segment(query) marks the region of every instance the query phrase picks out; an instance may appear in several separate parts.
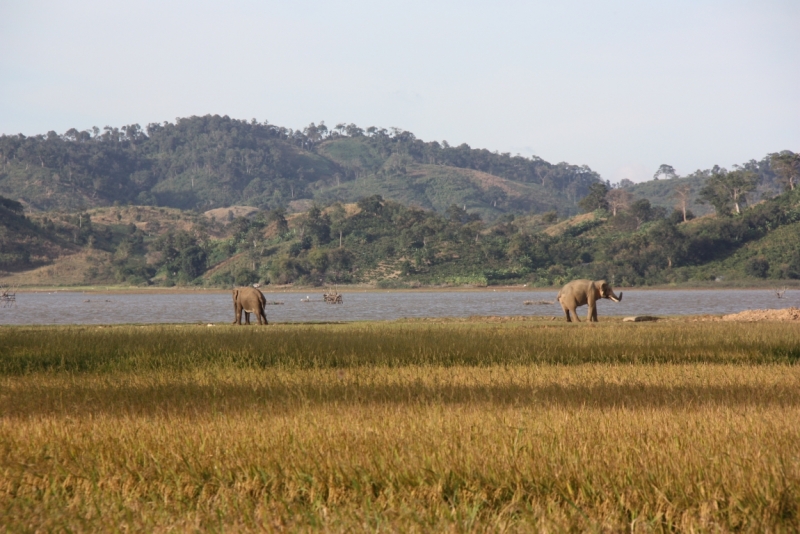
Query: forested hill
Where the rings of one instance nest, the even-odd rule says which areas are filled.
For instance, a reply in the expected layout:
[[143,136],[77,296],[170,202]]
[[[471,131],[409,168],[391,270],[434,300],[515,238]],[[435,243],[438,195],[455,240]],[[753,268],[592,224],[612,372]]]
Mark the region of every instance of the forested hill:
[[755,280],[777,285],[800,278],[800,187],[751,207],[742,207],[738,215],[720,202],[718,215],[685,220],[682,211],[669,212],[642,199],[611,212],[603,208],[561,221],[552,213],[516,217],[509,214],[490,224],[454,205],[443,214],[414,208],[376,196],[363,198],[356,204],[335,203],[323,209],[316,205],[304,213],[286,214],[282,209],[219,217],[227,208],[204,214],[172,208],[130,205],[99,208],[77,213],[57,212],[23,214],[20,203],[0,197],[0,272],[0,285],[60,286],[106,284],[226,287],[256,283],[313,285],[361,283],[382,287],[414,287],[419,285],[514,284],[551,287],[576,278],[607,279],[615,285],[750,283]]
[[419,140],[412,133],[398,129],[360,128],[352,124],[329,129],[323,124],[311,124],[302,131],[251,121],[215,116],[182,118],[172,123],[110,127],[33,136],[7,135],[0,136],[0,195],[19,201],[29,210],[85,209],[118,203],[204,210],[240,204],[266,209],[303,205],[302,200],[349,201],[375,194],[407,204],[443,212],[450,205],[457,204],[489,220],[508,212],[542,212],[556,210],[563,216],[579,212],[577,202],[600,177],[587,167],[495,153],[487,150]]
[[[671,210],[681,204],[681,191],[685,191],[687,196],[687,206],[696,216],[714,213],[714,206],[709,202],[704,202],[702,192],[710,178],[726,174],[727,170],[715,165],[712,169],[698,170],[685,176],[677,176],[670,165],[662,165],[658,172],[653,180],[635,184],[626,181],[620,185],[635,198],[646,198],[652,205]],[[778,153],[768,155],[760,160],[751,160],[733,168],[750,176],[752,187],[748,187],[742,198],[744,204],[751,205],[776,196],[789,187],[786,177],[780,172],[781,161],[795,161],[796,155],[788,150]]]

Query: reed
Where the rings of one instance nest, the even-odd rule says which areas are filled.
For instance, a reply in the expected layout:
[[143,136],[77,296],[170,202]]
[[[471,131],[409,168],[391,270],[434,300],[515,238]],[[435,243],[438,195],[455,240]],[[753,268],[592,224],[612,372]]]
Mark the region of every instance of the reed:
[[774,324],[673,323],[650,325],[601,324],[596,328],[507,323],[402,323],[272,327],[268,328],[146,327],[1,329],[3,372],[0,376],[0,517],[7,530],[363,530],[396,531],[730,530],[789,531],[800,529],[800,369],[791,357],[799,343],[795,326]]

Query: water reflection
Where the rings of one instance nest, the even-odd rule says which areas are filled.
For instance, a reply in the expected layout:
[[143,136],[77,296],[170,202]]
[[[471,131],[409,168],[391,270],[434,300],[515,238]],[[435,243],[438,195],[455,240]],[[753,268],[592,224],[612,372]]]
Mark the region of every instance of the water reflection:
[[[529,315],[562,317],[559,304],[541,305],[524,305],[524,301],[555,300],[556,291],[505,290],[461,291],[446,292],[430,291],[381,292],[345,289],[343,305],[330,305],[322,302],[322,292],[265,292],[268,301],[279,301],[285,304],[268,306],[266,310],[270,322],[389,320],[407,317],[448,317]],[[53,293],[18,293],[16,307],[0,309],[0,324],[102,324],[125,323],[219,323],[233,321],[232,299],[229,293],[143,294],[102,294],[58,291]],[[789,290],[783,299],[777,299],[774,292],[767,290],[626,290],[621,304],[603,299],[598,306],[598,316],[621,315],[670,315],[735,313],[747,309],[773,309],[799,305],[800,291]],[[587,307],[578,310],[583,321]]]

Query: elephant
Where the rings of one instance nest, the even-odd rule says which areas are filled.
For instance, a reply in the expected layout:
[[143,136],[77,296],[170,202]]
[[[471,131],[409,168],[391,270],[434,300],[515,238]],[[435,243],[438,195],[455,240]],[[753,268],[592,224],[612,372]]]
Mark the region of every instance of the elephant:
[[266,302],[264,295],[257,289],[253,287],[241,287],[233,289],[233,299],[235,311],[235,317],[233,324],[241,325],[241,319],[243,311],[245,315],[245,324],[250,325],[250,313],[257,314],[259,326],[262,324],[269,325],[264,309]]
[[583,280],[575,280],[566,284],[558,293],[557,299],[565,313],[567,322],[571,322],[570,312],[572,312],[576,321],[580,322],[575,308],[588,304],[589,309],[587,316],[589,322],[598,322],[596,303],[598,299],[603,298],[610,299],[616,302],[621,302],[623,293],[621,291],[618,298],[605,280],[595,281],[581,279]]

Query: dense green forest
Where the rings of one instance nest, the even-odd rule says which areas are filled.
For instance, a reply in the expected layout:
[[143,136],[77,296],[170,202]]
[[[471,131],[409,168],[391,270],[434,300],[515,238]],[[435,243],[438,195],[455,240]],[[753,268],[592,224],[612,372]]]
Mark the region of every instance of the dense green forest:
[[701,284],[717,280],[800,279],[800,155],[786,151],[727,169],[716,167],[680,178],[669,165],[661,165],[652,181],[642,184],[604,182],[588,168],[419,140],[409,132],[340,125],[330,131],[322,124],[295,131],[264,124],[207,116],[148,126],[145,132],[137,126],[32,137],[0,136],[0,283],[39,285],[119,284],[228,286],[255,283],[322,285],[334,283],[365,283],[380,286],[525,284],[550,287],[578,277],[604,278],[616,285]]
[[150,124],[144,129],[137,125],[81,131],[72,129],[60,135],[55,132],[31,137],[0,135],[0,193],[34,211],[58,209],[84,209],[117,203],[205,210],[239,204],[268,209],[292,207],[292,203],[304,199],[328,203],[332,201],[352,202],[367,195],[380,194],[385,198],[442,212],[453,202],[481,214],[487,220],[511,212],[548,211],[555,208],[562,216],[577,213],[577,202],[600,177],[589,168],[561,163],[553,165],[538,158],[526,158],[437,142],[425,142],[400,129],[360,128],[352,124],[329,129],[322,123],[299,130],[217,116],[181,118],[174,123]]

